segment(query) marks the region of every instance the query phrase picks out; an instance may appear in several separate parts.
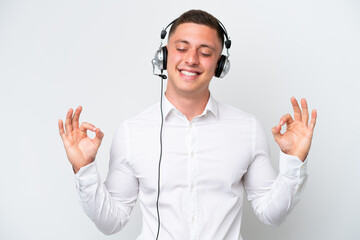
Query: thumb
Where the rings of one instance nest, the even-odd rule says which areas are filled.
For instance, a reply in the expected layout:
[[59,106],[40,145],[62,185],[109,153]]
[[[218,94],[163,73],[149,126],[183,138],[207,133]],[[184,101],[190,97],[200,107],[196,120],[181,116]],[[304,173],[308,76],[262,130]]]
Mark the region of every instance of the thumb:
[[281,131],[280,133],[281,129],[281,125],[279,123],[278,125],[272,128],[272,133],[274,138],[276,142],[278,142],[282,136]]
[[95,132],[96,134],[95,138],[93,140],[98,147],[101,145],[102,140],[104,136],[104,133],[98,128],[96,128]]

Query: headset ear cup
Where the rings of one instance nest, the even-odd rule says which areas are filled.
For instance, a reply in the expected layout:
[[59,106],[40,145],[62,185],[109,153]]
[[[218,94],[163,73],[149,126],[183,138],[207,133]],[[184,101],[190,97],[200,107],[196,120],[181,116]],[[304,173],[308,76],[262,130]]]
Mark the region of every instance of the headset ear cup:
[[220,77],[224,67],[226,60],[226,56],[222,55],[221,56],[221,57],[218,62],[218,65],[215,71],[215,77],[219,77],[218,78]]
[[165,46],[162,47],[163,58],[163,62],[162,66],[163,64],[163,69],[161,70],[166,70],[167,68],[167,56],[168,54],[167,47]]
[[159,48],[156,52],[153,60],[152,61],[153,66],[155,67],[156,66],[160,71],[168,69],[167,68],[167,50],[166,46]]

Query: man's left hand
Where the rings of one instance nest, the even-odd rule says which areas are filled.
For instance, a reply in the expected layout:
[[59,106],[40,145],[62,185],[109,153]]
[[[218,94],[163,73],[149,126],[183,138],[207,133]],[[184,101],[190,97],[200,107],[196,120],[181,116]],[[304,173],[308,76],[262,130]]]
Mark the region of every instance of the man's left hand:
[[[275,140],[279,146],[282,152],[286,154],[297,156],[299,157],[301,161],[305,161],[310,148],[313,135],[313,131],[316,123],[317,114],[316,110],[312,110],[310,123],[308,123],[309,119],[309,115],[307,103],[305,99],[301,99],[301,110],[296,99],[292,96],[291,101],[294,112],[294,120],[290,114],[282,116],[278,125],[272,128],[272,132]],[[282,135],[281,131],[281,127],[286,123],[286,130]]]

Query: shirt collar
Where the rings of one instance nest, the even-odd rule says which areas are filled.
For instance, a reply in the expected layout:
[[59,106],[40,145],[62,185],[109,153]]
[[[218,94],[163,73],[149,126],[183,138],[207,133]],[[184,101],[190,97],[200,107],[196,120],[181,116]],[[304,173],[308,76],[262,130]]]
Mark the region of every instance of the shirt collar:
[[[219,112],[218,108],[218,104],[217,102],[210,92],[210,96],[205,108],[201,116],[205,115],[209,112],[210,112],[214,115],[217,120],[218,118]],[[175,113],[182,114],[179,110],[175,108],[165,95],[164,93],[163,95],[163,111],[164,119],[166,119],[170,114],[171,113]]]

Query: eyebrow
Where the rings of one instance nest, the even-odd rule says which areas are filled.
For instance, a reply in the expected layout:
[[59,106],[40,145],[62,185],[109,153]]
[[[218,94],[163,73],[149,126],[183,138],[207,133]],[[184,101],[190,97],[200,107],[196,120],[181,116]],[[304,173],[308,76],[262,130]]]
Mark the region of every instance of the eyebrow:
[[[177,44],[175,43],[182,43],[189,44],[191,43],[186,40],[178,39],[180,40],[177,40],[173,43]],[[211,50],[215,50],[215,47],[205,44],[201,44],[200,47],[201,48],[203,47],[213,49]]]

